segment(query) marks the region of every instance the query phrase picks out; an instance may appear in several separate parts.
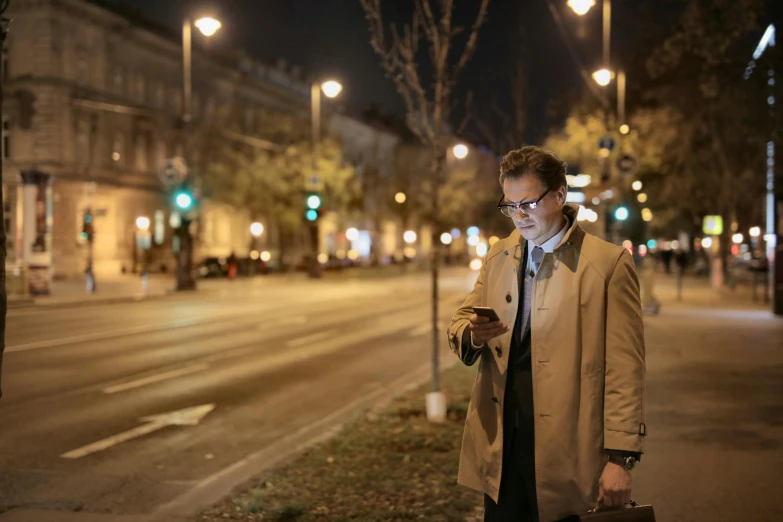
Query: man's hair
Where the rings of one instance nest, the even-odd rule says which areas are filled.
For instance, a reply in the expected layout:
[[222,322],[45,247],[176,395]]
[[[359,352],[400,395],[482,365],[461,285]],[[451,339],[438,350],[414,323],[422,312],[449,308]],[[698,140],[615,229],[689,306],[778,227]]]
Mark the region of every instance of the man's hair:
[[499,179],[501,186],[507,178],[515,179],[527,174],[531,174],[535,176],[551,191],[567,185],[566,175],[567,163],[559,159],[554,153],[537,146],[526,146],[506,153],[501,162]]

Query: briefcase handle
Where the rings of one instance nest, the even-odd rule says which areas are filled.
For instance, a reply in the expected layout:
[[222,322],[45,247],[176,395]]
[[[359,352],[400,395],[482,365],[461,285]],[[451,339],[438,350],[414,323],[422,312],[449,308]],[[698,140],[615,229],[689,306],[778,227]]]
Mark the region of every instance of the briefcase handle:
[[[596,513],[598,513],[602,508],[606,508],[608,506],[597,506],[587,511],[589,514]],[[631,499],[629,502],[632,508],[638,507],[640,505]]]

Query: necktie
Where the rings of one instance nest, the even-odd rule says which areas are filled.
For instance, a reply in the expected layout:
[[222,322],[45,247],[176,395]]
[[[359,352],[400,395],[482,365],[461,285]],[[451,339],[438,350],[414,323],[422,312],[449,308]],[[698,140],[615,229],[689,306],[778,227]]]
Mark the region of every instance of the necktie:
[[537,273],[540,265],[544,257],[544,252],[542,248],[536,245],[533,249],[531,256],[533,264],[534,273]]

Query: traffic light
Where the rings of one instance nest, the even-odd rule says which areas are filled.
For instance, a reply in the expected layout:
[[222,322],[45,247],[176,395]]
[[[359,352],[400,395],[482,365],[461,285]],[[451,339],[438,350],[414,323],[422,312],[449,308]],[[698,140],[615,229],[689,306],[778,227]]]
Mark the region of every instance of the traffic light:
[[621,206],[616,209],[614,214],[615,218],[619,221],[624,221],[628,219],[629,215],[629,211],[627,207]]
[[321,198],[318,194],[312,193],[306,195],[306,203],[307,209],[305,213],[306,219],[311,222],[317,221],[321,214],[320,208],[322,203]]
[[176,192],[174,196],[174,203],[177,209],[183,211],[188,211],[192,209],[195,203],[195,199],[193,195],[188,189],[183,189]]
[[84,212],[83,217],[82,238],[88,242],[92,242],[94,238],[94,232],[93,215],[91,209],[87,208]]

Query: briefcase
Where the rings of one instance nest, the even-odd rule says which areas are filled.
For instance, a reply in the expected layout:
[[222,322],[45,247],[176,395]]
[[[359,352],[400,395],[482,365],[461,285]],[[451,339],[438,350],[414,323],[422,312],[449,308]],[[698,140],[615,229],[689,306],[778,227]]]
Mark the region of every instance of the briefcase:
[[655,517],[652,505],[640,505],[631,500],[630,507],[607,508],[601,507],[592,509],[586,514],[580,516],[580,520],[586,522],[655,522]]

